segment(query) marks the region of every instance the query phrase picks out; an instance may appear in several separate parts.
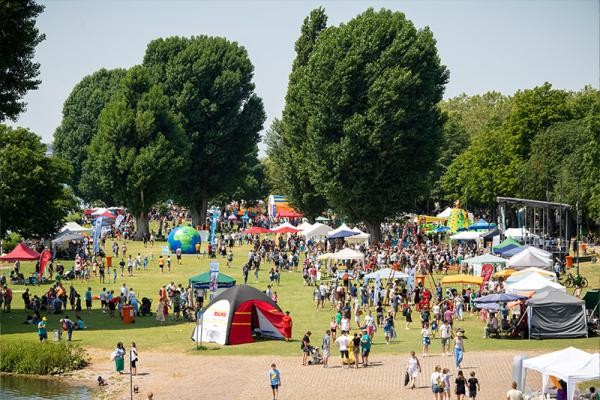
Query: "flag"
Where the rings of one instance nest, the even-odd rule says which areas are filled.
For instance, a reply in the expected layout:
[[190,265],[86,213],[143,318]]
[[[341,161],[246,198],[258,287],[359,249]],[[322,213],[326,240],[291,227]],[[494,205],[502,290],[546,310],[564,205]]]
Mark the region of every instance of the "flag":
[[100,250],[100,241],[102,225],[103,217],[101,216],[96,219],[94,227],[94,241],[93,246],[94,253],[95,255],[99,254]]
[[49,249],[44,249],[41,254],[40,257],[40,261],[39,276],[40,280],[43,276],[44,271],[46,266],[52,259],[52,255]]

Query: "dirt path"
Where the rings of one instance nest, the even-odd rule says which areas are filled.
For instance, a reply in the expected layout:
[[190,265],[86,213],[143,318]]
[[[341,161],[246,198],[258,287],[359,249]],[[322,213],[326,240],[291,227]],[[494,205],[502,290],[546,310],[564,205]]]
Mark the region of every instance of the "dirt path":
[[[407,355],[373,355],[371,360],[375,366],[358,370],[341,369],[337,357],[330,360],[331,368],[325,369],[321,366],[301,366],[300,357],[234,356],[209,356],[152,352],[141,352],[137,376],[133,376],[133,384],[139,387],[139,392],[132,397],[137,400],[146,399],[147,392],[153,392],[156,399],[271,399],[266,373],[271,362],[275,362],[281,372],[283,385],[280,390],[280,399],[328,399],[344,392],[344,399],[407,398],[418,400],[431,398],[428,378],[436,364],[453,369],[453,358],[436,355],[421,360],[423,371],[418,380],[418,388],[412,390],[404,388],[403,381]],[[475,352],[465,354],[464,373],[476,372],[482,388],[478,399],[504,399],[511,382],[512,354],[505,352]],[[92,364],[86,369],[72,375],[72,379],[80,382],[95,381],[98,375],[108,378],[109,386],[98,389],[98,399],[129,399],[129,375],[119,375],[114,372],[114,365],[106,351],[91,350]],[[529,373],[527,384],[531,387],[539,387],[541,379],[538,375]]]

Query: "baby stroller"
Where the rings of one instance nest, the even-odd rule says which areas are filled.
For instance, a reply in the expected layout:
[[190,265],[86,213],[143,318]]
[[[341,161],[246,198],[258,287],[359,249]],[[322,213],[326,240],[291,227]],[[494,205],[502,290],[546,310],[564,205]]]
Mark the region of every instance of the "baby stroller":
[[151,308],[152,306],[152,300],[148,299],[147,297],[143,297],[141,306],[139,312],[141,316],[152,316]]
[[322,364],[323,362],[323,358],[321,353],[319,349],[313,346],[309,346],[309,351],[310,359],[308,360],[308,364],[311,365],[315,365]]

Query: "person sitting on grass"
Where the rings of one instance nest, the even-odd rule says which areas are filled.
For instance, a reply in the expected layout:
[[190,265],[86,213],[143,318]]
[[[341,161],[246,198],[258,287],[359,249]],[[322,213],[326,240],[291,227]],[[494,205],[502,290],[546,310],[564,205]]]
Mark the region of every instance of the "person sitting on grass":
[[77,315],[76,318],[76,325],[74,329],[81,330],[83,330],[87,328],[85,325],[85,324],[80,315]]

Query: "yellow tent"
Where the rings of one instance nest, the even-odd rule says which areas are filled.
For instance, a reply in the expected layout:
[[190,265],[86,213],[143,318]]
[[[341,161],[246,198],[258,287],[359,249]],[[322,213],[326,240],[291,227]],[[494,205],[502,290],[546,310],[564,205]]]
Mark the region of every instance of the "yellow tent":
[[329,259],[332,255],[334,253],[325,253],[320,255],[316,258],[319,260],[325,260]]
[[493,275],[496,277],[500,277],[504,278],[510,276],[517,271],[513,269],[504,269],[504,270],[497,272]]
[[443,284],[452,284],[456,283],[465,284],[472,284],[481,285],[483,282],[483,278],[479,276],[475,276],[462,274],[456,275],[449,275],[444,277],[441,282]]

